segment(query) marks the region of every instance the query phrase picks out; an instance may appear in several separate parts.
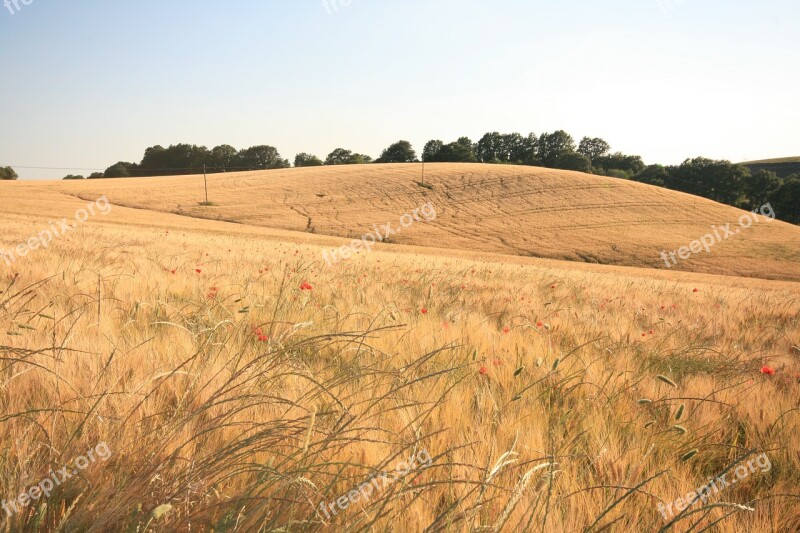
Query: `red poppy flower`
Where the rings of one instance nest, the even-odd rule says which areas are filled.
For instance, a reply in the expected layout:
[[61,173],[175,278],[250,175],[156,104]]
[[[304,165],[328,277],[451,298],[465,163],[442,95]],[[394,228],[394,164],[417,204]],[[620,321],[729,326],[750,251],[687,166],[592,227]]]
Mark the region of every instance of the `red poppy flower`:
[[770,367],[765,365],[760,370],[761,373],[767,375],[771,375],[775,374],[775,370],[774,369]]
[[508,334],[510,332],[510,328],[507,326],[503,328],[503,333]]
[[542,327],[544,326],[543,322],[539,321],[538,323],[537,321],[537,327]]
[[428,309],[426,308],[421,308],[420,311],[422,314],[426,314],[428,313]]
[[300,286],[300,290],[307,291],[311,291],[313,290],[313,286],[310,284],[306,282],[303,282]]
[[200,273],[202,273],[202,270],[198,268],[199,269],[195,269],[195,272],[199,274]]
[[479,374],[483,375],[487,375],[488,373],[488,368],[484,366],[482,366],[479,370]]
[[177,269],[173,269],[171,272],[172,274],[176,274]]
[[692,291],[695,293],[698,293],[699,291],[700,290],[696,288]]

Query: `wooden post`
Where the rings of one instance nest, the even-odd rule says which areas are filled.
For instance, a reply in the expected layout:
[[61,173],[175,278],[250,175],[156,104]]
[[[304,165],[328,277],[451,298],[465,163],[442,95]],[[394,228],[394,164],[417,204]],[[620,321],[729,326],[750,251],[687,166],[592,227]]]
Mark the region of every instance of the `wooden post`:
[[204,175],[205,197],[205,204],[209,204],[208,195],[207,180],[206,171],[206,167],[205,163],[203,167]]

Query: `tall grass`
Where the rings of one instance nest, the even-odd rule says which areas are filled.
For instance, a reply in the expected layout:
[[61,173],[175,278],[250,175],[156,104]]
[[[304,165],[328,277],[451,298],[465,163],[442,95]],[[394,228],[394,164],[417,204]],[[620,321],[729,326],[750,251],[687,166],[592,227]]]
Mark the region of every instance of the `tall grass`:
[[[668,528],[677,531],[787,531],[799,528],[797,379],[800,336],[797,293],[780,284],[768,289],[661,281],[649,278],[414,255],[374,253],[328,269],[317,248],[192,232],[174,234],[110,226],[80,233],[7,274],[0,295],[0,498],[8,500],[102,440],[114,451],[110,460],[92,466],[2,523],[6,531],[566,531],[657,530],[667,525],[656,509],[657,502],[675,500],[722,471],[749,449],[768,452],[773,470],[750,476],[701,509],[699,503]],[[432,464],[327,517],[320,509],[422,449],[430,453]],[[767,363],[778,370],[772,377],[758,372]]]

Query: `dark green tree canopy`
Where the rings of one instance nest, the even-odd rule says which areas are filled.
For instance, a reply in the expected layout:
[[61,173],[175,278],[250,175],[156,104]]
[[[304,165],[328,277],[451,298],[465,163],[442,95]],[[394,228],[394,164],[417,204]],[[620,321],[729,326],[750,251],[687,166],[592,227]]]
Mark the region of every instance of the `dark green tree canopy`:
[[553,168],[583,172],[587,173],[591,171],[591,161],[586,157],[576,152],[564,152],[557,157],[553,165]]
[[316,156],[306,153],[300,153],[296,155],[294,162],[294,167],[305,167],[322,166],[324,162]]
[[12,167],[8,166],[4,167],[0,167],[0,180],[17,180],[18,176]]
[[393,144],[383,151],[382,156],[375,162],[380,163],[408,163],[418,161],[416,154],[410,142],[402,140]]
[[546,133],[542,134],[539,140],[538,155],[543,164],[548,167],[555,168],[560,157],[566,154],[575,152],[575,143],[573,137],[561,129],[553,133]]
[[362,154],[354,153],[352,151],[341,148],[337,148],[328,155],[324,163],[326,165],[339,165],[360,164],[371,163],[373,158]]
[[748,199],[749,209],[755,209],[760,207],[767,203],[783,186],[783,182],[775,172],[762,169],[746,176],[743,181],[743,185],[744,191]]
[[118,162],[105,170],[104,177],[109,178],[116,178],[129,177],[133,176],[137,168],[137,164],[126,162]]
[[584,137],[581,141],[578,147],[577,152],[590,160],[593,165],[598,158],[608,155],[611,147],[606,141],[600,138],[594,138]]
[[425,145],[423,152],[422,160],[427,162],[435,160],[433,158],[437,155],[444,145],[443,141],[439,140],[429,140]]

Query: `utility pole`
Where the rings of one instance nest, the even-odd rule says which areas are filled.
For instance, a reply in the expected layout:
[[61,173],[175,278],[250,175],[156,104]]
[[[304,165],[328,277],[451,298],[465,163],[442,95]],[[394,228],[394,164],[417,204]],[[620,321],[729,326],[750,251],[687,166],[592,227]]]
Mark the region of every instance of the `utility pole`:
[[207,178],[206,171],[206,166],[204,163],[203,168],[204,181],[205,191],[205,203],[207,204],[209,203],[208,196]]

